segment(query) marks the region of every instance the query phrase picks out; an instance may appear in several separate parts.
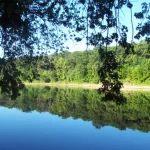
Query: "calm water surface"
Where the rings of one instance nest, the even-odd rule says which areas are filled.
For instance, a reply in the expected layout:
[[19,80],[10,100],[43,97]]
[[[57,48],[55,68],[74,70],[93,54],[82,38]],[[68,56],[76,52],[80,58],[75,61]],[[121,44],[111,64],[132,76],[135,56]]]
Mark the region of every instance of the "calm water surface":
[[[99,97],[91,91],[77,91],[71,90],[66,94],[66,90],[52,89],[40,89],[44,91],[41,92],[33,88],[23,92],[22,96],[16,100],[7,100],[7,95],[0,97],[1,106],[0,109],[0,150],[70,150],[101,150],[99,149],[108,150],[149,150],[150,146],[150,138],[149,117],[149,100],[140,98],[143,101],[139,104],[129,103],[118,105],[112,101],[108,102],[105,102],[95,99]],[[133,97],[137,98],[137,94],[132,94],[132,102],[136,101]],[[138,105],[143,112],[143,115],[138,109]],[[83,93],[87,94],[88,92],[89,96],[87,98]],[[46,91],[50,94],[45,95]],[[147,98],[147,94],[143,95]],[[133,109],[133,113],[129,112]],[[56,95],[56,90],[59,95]],[[107,107],[104,109],[104,105]],[[128,116],[130,113],[130,119]],[[139,116],[136,119],[135,116]]]

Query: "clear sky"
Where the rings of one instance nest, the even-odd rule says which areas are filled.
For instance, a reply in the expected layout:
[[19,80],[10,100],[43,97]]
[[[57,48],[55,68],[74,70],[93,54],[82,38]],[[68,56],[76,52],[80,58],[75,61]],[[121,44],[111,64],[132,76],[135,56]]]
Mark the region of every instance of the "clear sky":
[[[124,7],[120,13],[120,21],[121,23],[126,25],[126,27],[127,25],[129,30],[128,37],[128,41],[130,42],[132,38],[132,32],[131,17],[131,13],[129,8]],[[133,15],[132,15],[134,27],[134,36],[136,32],[136,30],[135,30],[138,23],[139,22],[141,21],[139,20],[138,20],[134,17],[134,13],[136,12],[140,12],[141,10],[141,4],[144,2],[150,3],[150,0],[131,0],[131,2],[133,5],[132,12],[133,10]],[[64,44],[67,45],[69,47],[69,51],[78,51],[85,50],[87,49],[86,42],[85,38],[83,41],[79,42],[74,42],[71,40],[68,41]],[[89,47],[87,48],[92,49],[94,47]]]

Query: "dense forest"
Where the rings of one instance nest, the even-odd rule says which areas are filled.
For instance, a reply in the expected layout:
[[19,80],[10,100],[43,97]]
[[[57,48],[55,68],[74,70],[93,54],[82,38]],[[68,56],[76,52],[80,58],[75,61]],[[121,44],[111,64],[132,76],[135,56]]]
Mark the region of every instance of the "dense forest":
[[70,117],[77,119],[81,118],[83,120],[87,121],[91,121],[96,128],[100,128],[106,126],[112,126],[117,128],[121,130],[125,130],[127,128],[144,132],[150,131],[150,92],[135,92],[123,93],[126,97],[126,101],[122,104],[118,104],[112,100],[106,102],[102,100],[103,94],[98,94],[97,90],[75,89],[71,89],[65,88],[67,89],[60,88],[42,87],[38,88],[29,86],[31,87],[25,88],[21,91],[21,95],[16,98],[16,100],[11,100],[10,96],[6,93],[0,94],[0,105],[10,108],[17,108],[25,112],[31,112],[35,110],[39,112],[48,112],[60,116],[64,119]]
[[[24,56],[20,58],[14,60],[20,73],[20,79],[25,82],[48,82],[71,83],[99,83],[99,77],[98,73],[99,67],[102,63],[99,57],[98,52],[98,48],[94,48],[93,50],[83,51],[67,52],[67,51],[47,56],[37,56],[32,58],[32,61],[28,57],[30,56]],[[123,48],[119,47],[116,50],[116,47],[109,47],[108,51],[109,50],[116,54],[116,58],[120,65],[119,73],[119,77],[123,83],[138,84],[150,84],[150,54],[149,45],[143,41],[134,45],[134,50],[128,54],[124,52]]]
[[[43,0],[38,1],[36,0],[26,0],[22,1],[12,0],[0,0],[0,13],[1,11],[0,20],[1,37],[0,40],[1,47],[0,70],[0,88],[2,88],[2,93],[5,92],[12,93],[12,95],[17,95],[22,87],[23,83],[27,81],[56,82],[64,82],[68,83],[72,82],[81,83],[101,83],[103,92],[109,92],[111,91],[118,95],[123,84],[122,81],[125,82],[141,84],[149,84],[149,62],[147,59],[149,56],[146,46],[138,46],[146,49],[146,56],[134,43],[135,39],[139,41],[143,38],[146,42],[150,42],[150,37],[149,30],[150,26],[149,3],[142,0],[141,8],[132,10],[138,6],[128,0],[105,0],[101,1],[93,0],[75,0],[71,1],[65,0],[57,0],[53,1]],[[68,52],[61,53],[59,52],[69,49],[65,43],[70,40],[76,43],[85,40],[87,48],[90,46],[97,47],[91,51],[70,53]],[[127,16],[127,21],[121,21],[121,14],[123,11],[128,12]],[[60,53],[56,55],[49,56],[51,50]],[[135,55],[127,55],[128,53],[132,53],[134,45],[135,46]],[[111,44],[116,44],[116,47],[110,48]],[[134,25],[135,19],[139,23]],[[130,31],[129,24],[133,27]],[[132,38],[131,36],[127,33],[132,33]],[[134,34],[134,30],[136,30],[136,34]]]

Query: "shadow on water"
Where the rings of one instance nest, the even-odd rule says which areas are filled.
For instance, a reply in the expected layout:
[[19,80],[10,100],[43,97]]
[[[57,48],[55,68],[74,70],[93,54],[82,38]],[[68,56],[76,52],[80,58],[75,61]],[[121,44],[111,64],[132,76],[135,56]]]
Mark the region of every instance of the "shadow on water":
[[94,127],[99,128],[106,126],[112,126],[122,130],[129,128],[134,130],[138,130],[144,132],[150,132],[150,93],[146,92],[145,93],[141,92],[132,92],[124,93],[124,97],[126,97],[126,101],[122,103],[117,103],[113,100],[107,100],[103,98],[108,96],[102,93],[100,95],[97,90],[77,89],[70,89],[66,88],[66,89],[61,88],[41,87],[40,88],[34,87],[27,87],[22,90],[16,100],[11,100],[9,95],[6,93],[0,94],[0,105],[10,108],[17,108],[25,112],[31,112],[35,110],[39,112],[48,112],[60,116],[65,119],[66,118],[71,117],[75,119],[81,119],[87,121],[91,121]]
[[125,104],[127,100],[123,93],[120,92],[116,94],[116,93],[112,91],[106,92],[105,92],[98,90],[98,93],[103,95],[103,97],[101,97],[101,101],[106,101],[104,102],[111,101],[112,101],[119,105],[121,104]]

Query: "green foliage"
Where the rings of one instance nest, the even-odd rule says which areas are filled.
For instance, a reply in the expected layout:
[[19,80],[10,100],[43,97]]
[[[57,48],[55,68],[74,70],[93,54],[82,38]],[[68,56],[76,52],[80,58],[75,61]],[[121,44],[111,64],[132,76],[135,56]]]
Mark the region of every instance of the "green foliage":
[[23,88],[23,85],[19,77],[21,75],[21,71],[17,69],[15,61],[17,60],[15,59],[9,58],[11,59],[6,60],[4,59],[0,59],[0,81],[1,93],[6,92],[10,94],[12,99],[15,99],[19,94],[19,90]]
[[[1,35],[0,42],[5,59],[19,57],[27,55],[29,56],[44,55],[48,54],[48,50],[54,49],[55,51],[64,50],[64,42],[69,38],[77,41],[78,42],[85,38],[86,38],[88,46],[89,45],[100,47],[101,45],[106,48],[105,51],[106,57],[102,57],[102,68],[96,61],[91,71],[87,70],[90,69],[87,58],[82,56],[82,62],[79,58],[78,53],[77,55],[79,63],[73,57],[72,59],[75,63],[75,70],[72,71],[72,66],[68,68],[67,67],[68,60],[64,62],[64,58],[59,57],[57,61],[54,61],[55,67],[52,72],[41,72],[40,67],[34,68],[38,66],[36,60],[28,59],[34,61],[27,65],[26,70],[19,68],[24,72],[28,72],[19,77],[19,71],[14,78],[16,83],[19,84],[18,79],[32,81],[39,78],[39,71],[42,79],[46,82],[55,81],[63,81],[68,82],[72,81],[83,82],[89,82],[89,81],[97,83],[99,78],[92,72],[97,69],[97,63],[101,70],[99,73],[101,82],[105,88],[108,84],[111,91],[114,87],[119,91],[122,84],[119,77],[118,66],[118,61],[113,61],[113,65],[110,67],[109,61],[114,59],[116,57],[113,52],[107,51],[109,45],[113,42],[120,45],[128,55],[134,48],[133,43],[127,43],[127,35],[128,29],[126,25],[120,23],[120,17],[119,12],[123,7],[127,7],[132,12],[133,4],[128,0],[110,0],[112,1],[105,0],[101,1],[93,0],[76,0],[72,1],[64,0],[43,1],[31,0],[4,0],[0,0],[0,25]],[[149,12],[149,4],[145,2],[142,5],[142,12],[135,13],[135,17],[138,19],[147,19],[144,23],[140,23],[137,27],[138,32],[135,38],[140,39],[140,37],[146,36],[146,40],[149,41],[150,26],[149,19],[150,19]],[[135,72],[139,70],[142,71],[139,82],[145,82],[149,77],[149,75],[144,73],[150,68],[143,70],[140,68],[136,68]],[[4,76],[8,77],[0,66],[0,71]],[[10,68],[11,73],[11,69],[18,70],[13,64]],[[109,31],[114,27],[113,34]],[[135,80],[137,78],[130,76]]]
[[150,45],[145,42],[141,42],[136,45],[135,46],[134,50],[134,54],[127,55],[124,61],[123,66],[121,69],[122,78],[124,82],[127,82],[139,84],[143,83],[144,84],[149,84],[150,76],[150,66],[149,68],[150,62],[149,57],[150,53],[148,48],[149,46]]
[[[141,42],[135,46],[134,54],[125,55],[124,53],[119,53],[120,51],[118,47],[118,52],[116,52],[114,47],[109,48],[107,53],[105,52],[100,52],[103,59],[99,59],[99,49],[95,48],[94,50],[82,52],[66,52],[55,55],[38,57],[32,57],[32,59],[27,56],[11,60],[12,64],[17,66],[16,74],[12,74],[15,76],[19,76],[17,78],[23,81],[27,82],[31,82],[37,80],[44,82],[63,82],[68,83],[72,82],[79,83],[99,83],[100,81],[99,76],[102,82],[109,82],[104,86],[108,86],[109,91],[116,83],[120,83],[119,82],[118,78],[122,80],[123,82],[127,82],[137,84],[150,84],[150,61],[148,56],[150,55],[148,48],[148,44]],[[4,78],[3,73],[1,73],[1,80]],[[114,53],[118,53],[118,57],[115,56]],[[109,54],[112,57],[108,57]],[[7,66],[2,68],[8,68]]]
[[119,72],[118,74],[120,67],[121,69],[120,65],[117,60],[115,53],[112,51],[105,51],[105,50],[101,48],[100,50],[99,48],[99,54],[101,63],[99,68],[98,73],[100,77],[100,79],[102,83],[102,87],[104,92],[108,92],[111,91],[115,93],[115,94],[119,94],[120,92],[121,86],[122,88],[122,83],[118,80],[120,79],[119,74]]
[[150,84],[150,61],[149,59],[150,53],[148,49],[149,45],[143,41],[134,46],[134,54],[130,54],[126,55],[127,54],[119,49],[123,49],[119,46],[116,52],[115,47],[110,47],[107,52],[101,51],[97,48],[89,51],[72,52],[63,52],[56,55],[52,55],[48,57],[47,56],[33,57],[30,62],[28,56],[16,59],[15,58],[15,62],[19,72],[20,72],[19,77],[22,81],[30,82],[35,81],[48,82],[79,83],[100,83],[100,78],[107,90],[115,89],[118,93],[120,90],[121,84],[120,80],[125,83],[142,84]]

